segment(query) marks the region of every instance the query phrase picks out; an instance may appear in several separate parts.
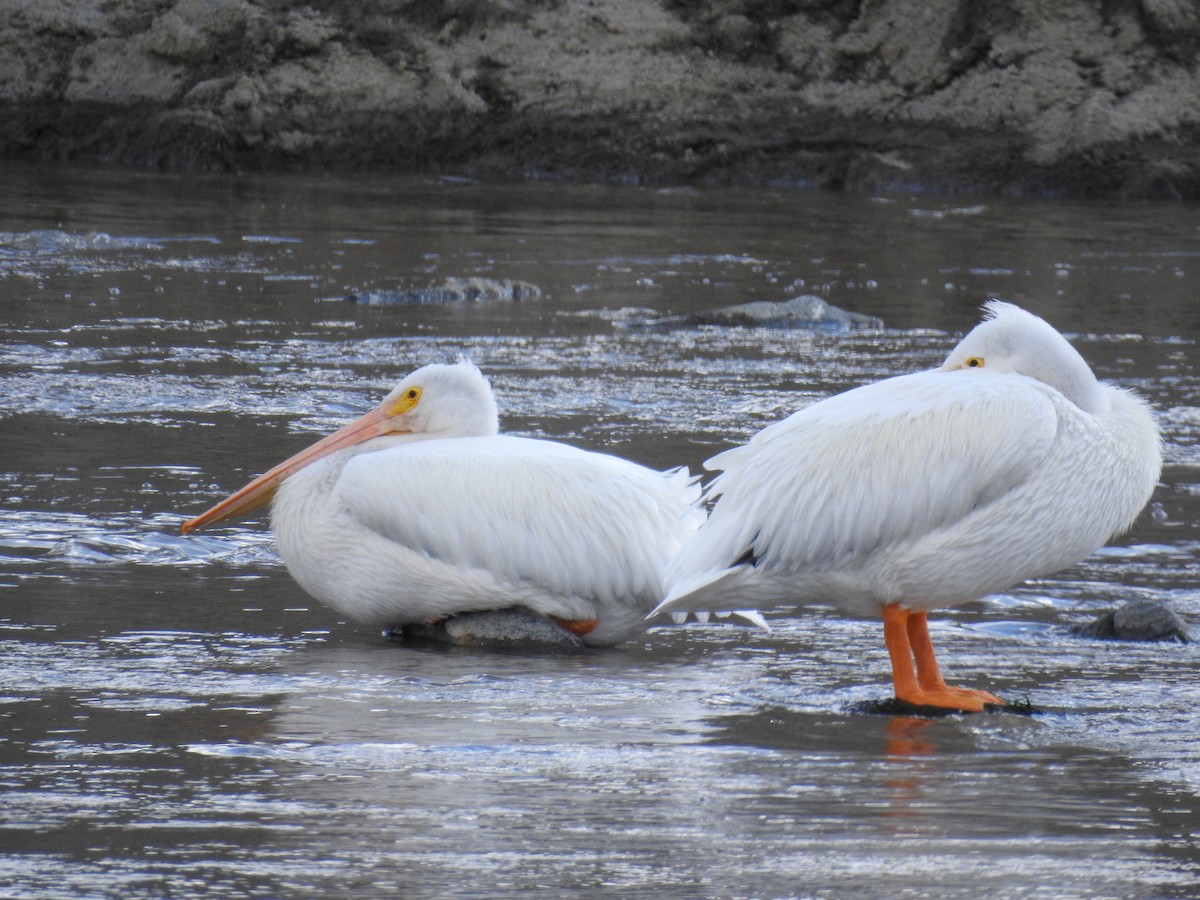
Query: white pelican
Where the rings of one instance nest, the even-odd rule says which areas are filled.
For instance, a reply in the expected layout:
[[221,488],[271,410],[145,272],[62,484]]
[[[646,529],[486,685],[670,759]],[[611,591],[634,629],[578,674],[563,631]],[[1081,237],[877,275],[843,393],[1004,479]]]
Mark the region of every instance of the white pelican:
[[947,687],[939,671],[925,621],[929,610],[957,605],[1077,563],[1130,525],[1151,496],[1161,469],[1160,437],[1148,405],[1128,392],[1099,382],[1078,352],[1045,321],[1009,303],[985,303],[985,318],[954,349],[939,369],[887,379],[823,400],[759,432],[747,443],[708,459],[705,468],[722,471],[706,491],[716,502],[709,519],[668,567],[669,593],[653,613],[828,601],[853,614],[882,614],[896,697],[911,704],[973,711],[1004,702],[986,691]]
[[663,594],[662,568],[703,520],[699,487],[685,469],[661,473],[619,458],[553,442],[498,434],[497,410],[489,383],[473,364],[422,367],[399,383],[373,411],[283,462],[184,526],[184,533],[251,511],[274,497],[271,518],[279,550],[292,576],[310,595],[361,623],[388,627],[431,622],[469,611],[521,608],[549,617],[591,645],[613,645],[645,629],[645,615]]

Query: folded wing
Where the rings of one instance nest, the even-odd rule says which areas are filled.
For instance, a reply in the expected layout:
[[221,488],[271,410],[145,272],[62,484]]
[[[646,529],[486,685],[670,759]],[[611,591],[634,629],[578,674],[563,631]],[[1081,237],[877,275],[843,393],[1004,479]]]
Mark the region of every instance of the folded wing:
[[722,471],[707,492],[717,502],[709,519],[668,568],[669,596],[656,612],[715,607],[712,586],[736,570],[799,572],[817,567],[852,569],[870,555],[905,542],[916,541],[963,521],[1029,479],[1054,446],[1059,417],[1046,387],[1024,376],[935,372],[900,377],[859,388],[821,402],[763,430],[746,444],[717,455],[705,465]]
[[347,464],[338,483],[336,500],[345,512],[387,539],[454,566],[481,569],[513,584],[532,584],[556,594],[608,601],[642,597],[647,604],[661,596],[663,567],[704,518],[698,507],[700,489],[685,470],[661,473],[618,458],[552,442],[503,436],[416,442],[358,456]]

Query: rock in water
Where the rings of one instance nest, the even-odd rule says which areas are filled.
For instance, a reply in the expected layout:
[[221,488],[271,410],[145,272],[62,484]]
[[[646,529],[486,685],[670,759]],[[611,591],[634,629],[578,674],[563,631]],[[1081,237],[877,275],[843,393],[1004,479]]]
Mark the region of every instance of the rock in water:
[[756,301],[686,314],[644,319],[636,319],[618,324],[628,328],[667,328],[700,325],[721,325],[735,327],[762,327],[782,329],[839,331],[883,329],[885,323],[879,318],[841,309],[813,295],[802,295],[782,301]]
[[[883,699],[858,701],[849,705],[848,711],[855,714],[876,715],[911,718],[939,718],[955,715],[964,715],[963,711],[944,707],[917,705],[892,697]],[[1027,700],[1010,701],[1004,705],[986,704],[982,713],[999,713],[1023,715],[1034,715],[1040,711]]]
[[578,637],[555,624],[545,617],[522,609],[500,610],[462,613],[434,625],[407,625],[392,630],[387,636],[394,638],[415,638],[449,645],[490,649],[525,650],[544,652],[548,649],[575,651],[585,647]]
[[694,314],[693,318],[700,324],[720,324],[765,327],[834,330],[881,329],[883,325],[882,319],[841,309],[813,295],[802,295],[783,301],[755,301]]
[[1071,630],[1078,636],[1095,639],[1151,642],[1156,641],[1175,641],[1188,644],[1192,639],[1185,623],[1169,605],[1160,601],[1140,600],[1131,601],[1116,609],[1100,616],[1091,622]]
[[371,306],[406,306],[488,301],[523,301],[540,299],[542,292],[537,286],[527,282],[504,279],[498,280],[479,277],[461,278],[447,278],[441,285],[423,289],[401,290],[374,290],[354,292],[339,298],[330,298]]

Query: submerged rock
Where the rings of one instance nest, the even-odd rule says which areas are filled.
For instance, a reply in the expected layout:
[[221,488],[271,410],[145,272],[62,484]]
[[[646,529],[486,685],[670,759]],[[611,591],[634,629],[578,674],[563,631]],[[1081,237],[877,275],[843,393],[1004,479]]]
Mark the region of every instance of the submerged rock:
[[1072,633],[1081,637],[1096,639],[1151,642],[1162,641],[1191,642],[1192,638],[1186,625],[1170,605],[1159,601],[1139,600],[1129,602],[1114,610],[1105,613],[1089,623],[1072,629]]
[[686,314],[654,318],[631,319],[617,324],[622,328],[670,328],[700,325],[719,325],[737,327],[762,327],[783,329],[836,331],[867,330],[883,329],[885,323],[879,318],[842,309],[814,295],[801,295],[782,301],[755,301]]
[[459,614],[434,625],[407,625],[392,630],[387,634],[392,639],[413,638],[456,646],[494,649],[544,651],[551,650],[575,651],[584,648],[583,642],[575,635],[558,626],[545,617],[523,609],[500,610],[471,612]]
[[[976,715],[965,711],[933,706],[918,705],[892,697],[883,699],[859,701],[849,705],[848,711],[857,714],[920,718],[938,718],[960,715]],[[1021,715],[1033,715],[1040,711],[1027,700],[1008,701],[1005,705],[985,704],[983,714],[1006,713]]]
[[371,306],[404,306],[486,301],[520,301],[541,299],[542,293],[538,287],[527,282],[504,279],[498,280],[480,277],[458,278],[447,278],[441,285],[422,289],[398,290],[375,290],[354,292],[339,298],[330,298]]

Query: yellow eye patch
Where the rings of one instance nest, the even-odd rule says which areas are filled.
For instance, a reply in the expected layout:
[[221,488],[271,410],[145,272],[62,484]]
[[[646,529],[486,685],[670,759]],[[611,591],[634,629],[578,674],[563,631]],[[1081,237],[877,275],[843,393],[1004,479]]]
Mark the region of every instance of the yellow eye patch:
[[974,368],[976,367],[984,367],[984,358],[972,356],[965,361],[965,366]]
[[398,415],[407,412],[416,406],[421,396],[421,387],[410,387],[401,394],[393,404],[389,411],[389,415]]

